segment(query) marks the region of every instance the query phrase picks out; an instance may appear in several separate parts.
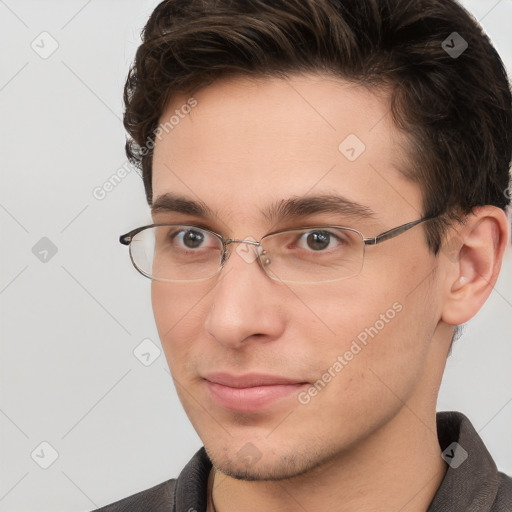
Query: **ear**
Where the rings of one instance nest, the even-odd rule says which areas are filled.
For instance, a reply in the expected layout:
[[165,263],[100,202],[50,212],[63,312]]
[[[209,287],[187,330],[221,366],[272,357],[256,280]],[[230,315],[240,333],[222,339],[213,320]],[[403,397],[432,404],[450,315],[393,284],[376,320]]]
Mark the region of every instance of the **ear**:
[[446,257],[442,263],[445,267],[446,275],[444,294],[445,298],[442,311],[441,320],[451,325],[459,325],[468,321],[478,312],[490,294],[497,280],[505,251],[509,242],[509,225],[507,216],[503,210],[493,206],[476,207],[474,212],[468,215],[464,224],[454,226],[456,230],[448,235],[443,244],[440,257]]

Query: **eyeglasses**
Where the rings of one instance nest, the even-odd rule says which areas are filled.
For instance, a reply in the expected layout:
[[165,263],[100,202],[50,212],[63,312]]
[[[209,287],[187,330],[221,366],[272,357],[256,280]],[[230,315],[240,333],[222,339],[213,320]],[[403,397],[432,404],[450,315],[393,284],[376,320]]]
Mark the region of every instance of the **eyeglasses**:
[[120,237],[121,244],[128,245],[132,263],[139,272],[152,280],[168,282],[194,282],[207,280],[219,273],[230,255],[228,248],[230,244],[247,244],[247,246],[237,246],[237,252],[248,262],[257,261],[265,273],[273,280],[293,284],[312,284],[338,281],[358,275],[362,269],[366,245],[375,245],[399,235],[419,224],[436,217],[426,217],[386,231],[374,237],[367,238],[355,229],[339,226],[315,226],[282,230],[266,234],[260,241],[250,240],[226,239],[216,232],[196,226],[170,223],[149,225],[137,228]]

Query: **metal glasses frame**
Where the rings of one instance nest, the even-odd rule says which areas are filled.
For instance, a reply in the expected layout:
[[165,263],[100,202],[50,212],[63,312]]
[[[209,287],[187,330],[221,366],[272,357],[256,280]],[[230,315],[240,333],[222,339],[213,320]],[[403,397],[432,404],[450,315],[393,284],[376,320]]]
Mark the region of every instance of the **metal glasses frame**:
[[[262,241],[269,236],[291,231],[323,229],[327,230],[331,228],[348,230],[356,233],[360,235],[364,245],[375,245],[400,235],[419,224],[434,219],[437,215],[422,218],[387,230],[374,237],[366,237],[359,231],[353,228],[342,226],[328,225],[330,226],[313,226],[284,229],[268,233],[261,238],[260,241],[250,240],[244,240],[229,238],[225,238],[220,234],[208,229],[187,224],[179,223],[159,223],[146,225],[132,230],[125,234],[120,236],[119,240],[121,244],[129,246],[135,236],[142,231],[151,228],[162,226],[186,226],[195,227],[211,234],[218,238],[222,244],[223,250],[220,261],[219,272],[228,256],[228,245],[235,243],[246,243],[257,247],[261,247]],[[140,273],[149,278],[155,280],[160,280],[149,275],[140,269],[131,258],[134,266]],[[209,279],[217,274],[214,274],[207,278],[196,280],[199,281]],[[263,269],[268,276],[273,279],[267,272]],[[183,280],[182,282],[187,282],[187,280]]]

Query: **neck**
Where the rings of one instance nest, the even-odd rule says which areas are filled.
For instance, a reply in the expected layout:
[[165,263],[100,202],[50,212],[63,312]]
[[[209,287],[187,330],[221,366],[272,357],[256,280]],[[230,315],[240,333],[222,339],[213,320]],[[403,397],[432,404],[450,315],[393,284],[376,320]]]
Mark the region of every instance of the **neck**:
[[446,472],[446,465],[441,458],[436,429],[435,410],[427,417],[418,417],[411,411],[420,410],[405,405],[395,417],[363,442],[332,457],[307,473],[288,479],[276,481],[241,481],[216,471],[213,496],[216,512],[229,512],[241,510],[248,512],[264,510],[284,512],[300,510],[328,510],[344,512],[380,512],[384,509],[405,512],[425,512],[433,498]]

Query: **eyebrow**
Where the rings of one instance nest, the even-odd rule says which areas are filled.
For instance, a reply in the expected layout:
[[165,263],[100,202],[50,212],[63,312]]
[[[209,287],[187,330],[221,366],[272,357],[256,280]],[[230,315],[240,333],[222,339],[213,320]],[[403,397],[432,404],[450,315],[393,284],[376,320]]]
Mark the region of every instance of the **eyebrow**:
[[261,213],[270,221],[278,221],[287,218],[301,217],[311,215],[323,213],[329,213],[351,217],[373,218],[376,214],[370,207],[357,203],[339,195],[327,194],[326,195],[310,196],[286,199],[272,205]]
[[[264,209],[260,210],[262,214],[267,220],[274,222],[292,218],[296,218],[323,213],[329,213],[351,217],[373,218],[376,214],[370,207],[357,203],[339,195],[325,194],[324,195],[310,196],[284,199],[275,203]],[[159,213],[172,212],[198,216],[205,218],[214,218],[219,216],[202,201],[196,201],[170,193],[166,193],[157,197],[151,208],[152,216]]]
[[153,202],[151,206],[151,211],[152,215],[167,212],[173,212],[199,216],[207,218],[208,217],[215,217],[215,213],[204,203],[200,201],[194,201],[171,193],[167,193],[157,197]]

